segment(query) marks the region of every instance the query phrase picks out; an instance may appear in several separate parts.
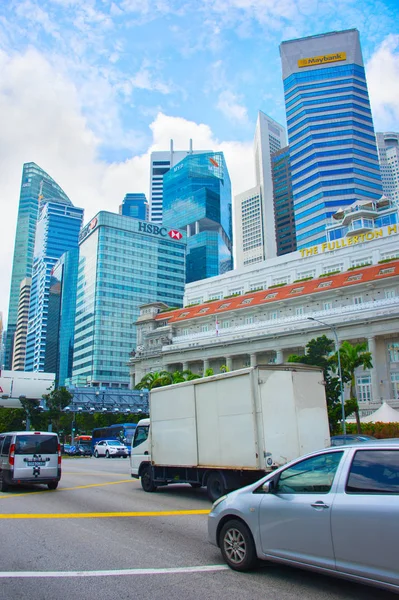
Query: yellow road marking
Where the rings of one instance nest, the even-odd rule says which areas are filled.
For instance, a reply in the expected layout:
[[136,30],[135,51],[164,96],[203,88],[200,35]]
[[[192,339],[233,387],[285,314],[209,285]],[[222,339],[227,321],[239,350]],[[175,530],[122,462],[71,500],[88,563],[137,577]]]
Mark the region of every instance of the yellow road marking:
[[24,496],[30,496],[35,494],[52,493],[58,493],[63,491],[67,491],[79,489],[84,489],[94,487],[99,487],[123,483],[132,482],[132,478],[127,480],[121,480],[113,482],[106,482],[102,483],[90,484],[78,486],[73,487],[61,488],[57,490],[41,490],[29,492],[26,492],[18,494],[9,494],[0,496],[0,500],[6,498],[18,498]]
[[193,515],[207,515],[211,511],[208,509],[197,509],[193,510],[165,511],[146,511],[124,512],[104,512],[82,513],[37,513],[4,514],[0,514],[0,519],[64,519],[71,518],[75,519],[80,518],[102,518],[125,517],[151,517],[170,516]]

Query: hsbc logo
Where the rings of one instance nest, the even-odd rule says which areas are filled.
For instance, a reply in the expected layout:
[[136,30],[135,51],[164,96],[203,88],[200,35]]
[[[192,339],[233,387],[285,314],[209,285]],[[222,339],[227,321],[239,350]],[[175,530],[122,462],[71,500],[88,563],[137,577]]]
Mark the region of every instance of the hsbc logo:
[[170,238],[179,240],[182,239],[183,236],[182,233],[176,230],[170,230],[168,233],[168,234],[170,237]]

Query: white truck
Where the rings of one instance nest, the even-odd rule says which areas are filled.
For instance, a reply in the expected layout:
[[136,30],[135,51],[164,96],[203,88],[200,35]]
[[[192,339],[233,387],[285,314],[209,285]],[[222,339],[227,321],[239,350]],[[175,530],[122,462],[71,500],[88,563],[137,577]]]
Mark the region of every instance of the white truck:
[[269,365],[253,367],[155,389],[150,393],[150,419],[141,419],[136,429],[131,452],[131,476],[140,480],[145,492],[155,492],[157,487],[173,483],[189,483],[193,487],[206,486],[210,499],[214,500],[227,492],[255,481],[266,473],[299,456],[329,446],[330,439],[323,373],[321,369],[299,364],[290,363],[281,365]]

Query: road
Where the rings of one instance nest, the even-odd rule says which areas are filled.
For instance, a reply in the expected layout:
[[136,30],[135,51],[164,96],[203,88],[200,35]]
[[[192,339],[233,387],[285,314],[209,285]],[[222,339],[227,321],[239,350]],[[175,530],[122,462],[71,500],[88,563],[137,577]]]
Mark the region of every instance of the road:
[[219,551],[207,542],[207,513],[211,507],[204,490],[193,490],[188,486],[171,486],[152,494],[143,493],[138,482],[130,478],[128,459],[63,459],[63,476],[57,491],[48,491],[44,486],[17,488],[0,496],[0,600],[52,600],[57,599],[114,600],[154,600],[229,599],[306,600],[382,600],[398,599],[397,595],[355,584],[286,567],[268,566],[251,573],[235,573],[223,565]]

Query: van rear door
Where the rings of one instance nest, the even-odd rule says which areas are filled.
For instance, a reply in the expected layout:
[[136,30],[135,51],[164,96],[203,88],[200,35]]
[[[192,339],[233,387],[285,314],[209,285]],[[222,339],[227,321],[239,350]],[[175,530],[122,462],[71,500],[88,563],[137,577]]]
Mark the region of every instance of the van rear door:
[[57,478],[58,470],[58,439],[55,434],[37,433],[31,434],[17,434],[15,438],[14,479],[39,479]]

